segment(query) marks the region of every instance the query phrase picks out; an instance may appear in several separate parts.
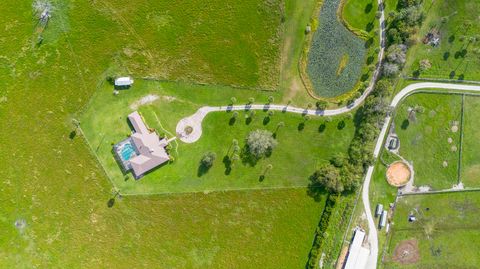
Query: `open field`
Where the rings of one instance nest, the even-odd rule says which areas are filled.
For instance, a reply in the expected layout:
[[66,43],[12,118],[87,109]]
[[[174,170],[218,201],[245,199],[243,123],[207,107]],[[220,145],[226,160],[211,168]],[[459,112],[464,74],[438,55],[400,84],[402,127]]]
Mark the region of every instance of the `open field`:
[[[476,251],[480,245],[478,227],[478,215],[480,211],[480,195],[476,192],[464,192],[460,193],[418,195],[402,197],[397,204],[389,247],[385,259],[384,268],[475,268],[480,261]],[[418,244],[418,250],[413,253],[402,253],[398,256],[394,256],[395,250],[404,240],[410,240]],[[408,217],[412,212],[418,220],[412,223],[408,222]],[[416,262],[401,264],[416,254],[417,258]]]
[[[324,204],[313,202],[304,188],[272,191],[224,192],[201,194],[118,198],[113,200],[112,187],[88,148],[83,137],[74,131],[72,120],[87,103],[107,74],[120,71],[140,75],[170,75],[177,79],[195,79],[219,83],[261,86],[273,83],[275,69],[264,70],[260,63],[270,59],[270,38],[276,38],[277,27],[270,27],[270,34],[259,33],[251,37],[233,34],[233,39],[220,39],[237,45],[218,45],[220,52],[191,52],[190,47],[172,52],[198,58],[175,71],[184,73],[160,73],[173,59],[160,54],[167,45],[159,36],[145,31],[168,22],[161,14],[151,14],[149,19],[138,15],[147,4],[158,7],[168,2],[148,1],[53,1],[55,9],[41,45],[37,45],[31,2],[7,0],[0,2],[2,36],[0,40],[0,185],[2,208],[0,215],[0,268],[152,268],[161,265],[167,268],[298,268],[304,266],[316,226]],[[220,34],[244,19],[260,20],[254,16],[262,17],[261,22],[247,28],[249,34],[257,25],[261,29],[272,20],[279,23],[278,6],[273,6],[272,17],[264,18],[250,2],[231,1],[238,8],[246,8],[237,18],[216,16],[212,3],[200,3],[205,12],[191,13],[194,1],[169,6],[172,12],[189,11],[196,21],[211,19],[217,23],[207,32]],[[230,74],[217,74],[218,70],[228,70],[217,57],[225,57],[234,63],[247,58],[246,64],[239,62]],[[190,30],[199,38],[204,38],[198,28],[176,30],[180,38]],[[249,38],[255,38],[260,50],[242,52],[243,48],[255,49],[256,45],[249,46]],[[226,101],[239,90],[229,88],[225,93]],[[149,52],[153,61],[160,60],[152,68]],[[232,48],[226,57],[224,47]],[[186,106],[185,113],[193,111],[192,107]],[[164,124],[170,129],[174,120],[172,116],[172,122]],[[146,54],[139,55],[138,50],[144,50]],[[170,91],[175,91],[176,86],[169,86]],[[179,90],[185,97],[189,92]],[[228,88],[215,88],[217,92]]]
[[[418,76],[428,78],[457,79],[460,80],[480,80],[480,44],[478,38],[478,34],[480,27],[478,23],[478,11],[480,8],[480,2],[476,1],[462,0],[451,0],[437,1],[427,0],[424,5],[426,17],[425,22],[419,32],[418,37],[418,43],[409,50],[405,72],[406,76]],[[440,43],[437,47],[421,43],[427,33],[436,31],[439,33]],[[431,64],[431,68],[422,72],[415,74],[419,67],[419,62],[425,59],[429,60]]]
[[[155,127],[161,134],[163,126],[166,133],[174,133],[176,124],[182,118],[190,115],[205,102],[227,105],[229,97],[222,94],[221,90],[214,90],[208,87],[193,87],[170,83],[144,82],[140,81],[131,90],[123,91],[117,96],[113,96],[111,86],[107,85],[99,90],[81,119],[81,126],[93,150],[97,154],[108,173],[122,193],[155,193],[203,191],[254,188],[307,186],[309,177],[320,163],[328,161],[335,153],[346,152],[354,132],[353,120],[344,116],[336,117],[330,122],[325,122],[325,118],[314,117],[306,122],[301,115],[277,112],[269,118],[267,112],[257,111],[250,123],[249,112],[240,111],[237,120],[231,123],[232,113],[221,112],[209,114],[203,122],[203,133],[200,140],[192,144],[186,144],[180,141],[174,144],[175,162],[161,167],[137,181],[131,177],[126,181],[113,157],[111,144],[123,140],[130,131],[125,117],[133,110],[131,106],[144,96],[157,95],[159,99],[153,103],[137,107],[142,113],[150,127]],[[238,140],[241,148],[245,145],[244,140],[249,132],[258,129],[264,129],[275,132],[280,121],[286,125],[278,129],[277,136],[278,145],[273,151],[271,156],[253,165],[249,162],[237,161],[230,171],[224,161],[225,156],[232,157],[232,139]],[[199,173],[199,163],[204,153],[212,150],[218,155],[214,165],[206,174]],[[258,180],[269,163],[274,167],[266,174],[264,180]],[[238,99],[239,104],[246,103],[248,98],[246,95],[243,99]]]
[[[340,1],[330,0],[325,0],[322,6],[318,19],[319,25],[317,30],[314,34],[308,56],[308,61],[306,70],[316,95],[329,98],[337,96],[347,92],[352,89],[360,78],[364,59],[366,54],[365,41],[351,32],[341,23],[337,17],[337,11]],[[342,56],[346,54],[349,58],[349,63],[337,77],[337,72]]]
[[95,2],[94,8],[100,15],[111,18],[122,30],[115,34],[125,37],[121,49],[117,52],[115,60],[135,75],[148,76],[171,80],[179,80],[217,84],[232,85],[273,89],[278,85],[280,74],[280,52],[283,35],[282,17],[284,16],[284,0],[266,1],[253,0],[239,1],[208,1],[190,0],[180,4],[173,4],[169,1],[161,1],[147,0],[143,1],[109,0]]
[[464,112],[464,136],[462,149],[462,163],[461,180],[465,187],[480,187],[480,142],[479,138],[480,128],[480,124],[478,120],[480,116],[480,97],[467,96],[465,97]]
[[442,189],[449,188],[458,183],[458,171],[461,125],[460,127],[462,99],[461,95],[417,93],[407,98],[396,110],[395,122],[395,130],[400,140],[400,153],[407,161],[412,162],[415,172],[415,177],[414,182],[416,186],[422,186],[427,185],[434,189]]

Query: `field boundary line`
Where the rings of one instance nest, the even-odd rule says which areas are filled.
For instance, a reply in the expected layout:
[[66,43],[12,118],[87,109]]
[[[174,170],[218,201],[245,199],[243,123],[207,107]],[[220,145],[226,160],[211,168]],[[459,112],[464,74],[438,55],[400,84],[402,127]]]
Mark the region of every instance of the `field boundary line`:
[[102,169],[102,170],[107,177],[110,182],[115,190],[115,191],[120,193],[120,189],[116,186],[113,180],[109,174],[101,161],[95,151],[94,151],[92,146],[88,140],[80,126],[76,128],[79,130],[83,139],[86,143],[89,149],[90,154],[94,156],[96,160],[99,164]]
[[460,130],[460,134],[459,151],[459,155],[457,177],[457,184],[460,184],[461,182],[462,161],[463,142],[464,132],[464,108],[465,98],[465,94],[462,94],[462,102],[461,111]]
[[307,189],[308,185],[296,185],[294,186],[290,186],[264,187],[242,188],[237,188],[218,190],[211,190],[195,191],[173,192],[153,192],[147,193],[149,192],[141,193],[121,193],[122,197],[129,196],[133,197],[152,196],[164,196],[175,195],[198,194],[207,194],[227,192],[236,191],[238,192],[243,191],[243,192],[248,191],[259,191],[266,190],[264,191],[275,190],[300,189]]

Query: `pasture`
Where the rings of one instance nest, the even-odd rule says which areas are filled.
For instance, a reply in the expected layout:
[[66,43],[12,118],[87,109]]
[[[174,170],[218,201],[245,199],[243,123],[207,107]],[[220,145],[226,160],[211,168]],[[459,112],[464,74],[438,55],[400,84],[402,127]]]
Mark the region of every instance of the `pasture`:
[[[477,192],[461,192],[463,193],[431,194],[406,196],[399,198],[396,208],[386,256],[384,260],[384,268],[474,268],[480,262],[476,251],[480,245],[478,226],[480,197]],[[407,221],[410,215],[416,217],[416,221],[412,222]],[[410,247],[404,243],[410,242]],[[403,251],[398,250],[403,247]]]
[[462,161],[461,180],[465,187],[480,187],[480,143],[478,135],[480,132],[480,125],[478,121],[480,114],[480,98],[475,96],[465,96],[464,115],[464,136],[462,150]]
[[[281,1],[253,1],[179,2],[173,5],[166,1],[52,1],[54,8],[50,22],[43,35],[43,41],[38,45],[37,22],[32,15],[32,1],[0,1],[2,13],[0,47],[0,181],[2,197],[0,255],[0,268],[111,268],[156,267],[160,264],[168,268],[237,268],[247,266],[253,268],[304,267],[324,201],[317,203],[307,196],[305,188],[269,191],[220,192],[162,196],[120,197],[112,192],[112,186],[81,135],[75,131],[72,121],[89,102],[92,96],[110,74],[129,73],[138,76],[155,76],[178,80],[259,87],[275,87],[278,74],[278,35],[283,41],[281,26]],[[216,94],[224,89],[225,103],[236,93],[250,97],[257,92],[223,87],[208,86]],[[175,93],[177,88],[174,83],[164,87]],[[190,113],[195,109],[187,105],[176,117],[183,111]],[[217,16],[216,4],[226,16]],[[192,12],[194,4],[202,8],[200,12]],[[192,92],[179,90],[186,97]],[[207,103],[213,94],[204,96]],[[207,28],[195,24],[203,21]],[[147,6],[154,8],[143,14]]]
[[[131,111],[138,109],[144,116],[149,126],[166,133],[169,138],[174,134],[177,122],[182,118],[191,115],[204,104],[228,105],[230,95],[225,95],[221,89],[216,90],[209,87],[184,85],[176,83],[164,83],[145,81],[138,81],[130,90],[122,91],[116,96],[112,94],[113,88],[107,84],[100,88],[80,120],[82,129],[92,149],[115,184],[124,194],[135,193],[154,193],[189,192],[239,189],[307,186],[308,178],[318,166],[340,152],[346,153],[354,132],[353,120],[345,116],[334,117],[330,123],[323,117],[312,117],[309,121],[298,114],[283,113],[277,110],[272,116],[266,111],[255,111],[255,115],[251,116],[250,111],[239,111],[237,119],[232,121],[233,113],[217,112],[209,114],[203,122],[203,134],[199,141],[188,145],[179,140],[173,144],[175,161],[156,170],[136,182],[131,176],[125,177],[113,157],[111,144],[123,140],[130,131],[126,118]],[[271,156],[254,163],[241,160],[233,164],[229,161],[232,156],[232,140],[237,139],[240,147],[244,148],[246,135],[257,128],[277,132],[276,138],[278,145],[273,151]],[[210,151],[215,152],[217,157],[212,168],[205,173],[199,171],[199,164],[203,154]],[[143,96],[157,96],[157,100],[150,104],[138,105]],[[244,92],[243,98],[237,98],[237,104],[246,104],[250,92]],[[267,102],[267,97],[258,93],[256,101],[260,103]],[[260,179],[269,163],[274,167]],[[282,121],[284,126],[277,126]]]
[[[478,35],[480,28],[479,24],[474,22],[478,21],[478,11],[480,7],[480,2],[476,1],[462,0],[451,0],[437,1],[427,0],[424,5],[426,19],[417,36],[417,44],[413,45],[409,52],[405,72],[406,76],[418,76],[422,78],[433,78],[463,80],[480,80],[480,41]],[[424,38],[429,32],[435,34],[440,39],[439,46],[433,46],[423,43]],[[431,63],[431,68],[419,72],[419,66],[421,60],[427,60]]]
[[416,186],[429,186],[434,190],[450,188],[458,182],[459,157],[460,145],[461,121],[462,96],[460,95],[417,93],[405,99],[402,104],[397,107],[394,122],[395,126],[395,130],[400,140],[400,154],[408,161],[412,163],[415,171],[415,176],[414,181]]

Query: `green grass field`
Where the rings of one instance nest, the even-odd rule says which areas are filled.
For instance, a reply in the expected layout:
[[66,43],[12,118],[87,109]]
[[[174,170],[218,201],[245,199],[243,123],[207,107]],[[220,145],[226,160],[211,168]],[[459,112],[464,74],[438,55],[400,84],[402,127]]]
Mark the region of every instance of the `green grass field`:
[[[81,135],[70,136],[74,128],[71,123],[104,81],[105,75],[114,72],[162,76],[182,80],[194,80],[230,84],[262,86],[275,85],[278,66],[274,65],[277,51],[281,9],[276,1],[228,1],[233,11],[219,17],[212,5],[217,4],[222,10],[227,7],[226,1],[202,3],[203,12],[192,13],[195,0],[167,6],[156,14],[151,12],[139,15],[148,5],[160,9],[167,1],[52,1],[55,8],[41,46],[36,45],[37,37],[31,3],[8,0],[0,3],[2,13],[0,47],[0,184],[2,208],[0,215],[0,268],[149,268],[161,266],[168,268],[296,268],[305,266],[313,235],[324,204],[313,202],[304,188],[273,191],[220,192],[205,194],[129,197],[117,198],[111,208],[112,187]],[[176,29],[179,39],[167,45],[154,25],[175,25],[186,29]],[[211,86],[213,93],[224,90],[225,102],[233,95],[250,97],[258,92]],[[215,27],[201,29],[180,24],[184,14],[190,14],[189,23],[212,20]],[[203,43],[171,50],[174,42],[190,40],[186,33],[190,33]],[[230,74],[217,72],[232,69],[224,67],[226,59],[236,66]],[[179,87],[177,98],[188,96],[189,92]],[[169,11],[175,18],[175,24],[160,12]],[[247,19],[257,23],[248,26],[236,23]],[[161,84],[173,93],[178,86]],[[169,62],[176,66],[175,73],[170,73]],[[212,43],[220,52],[207,50]],[[231,36],[224,36],[226,31],[233,31]],[[193,51],[200,46],[207,51]],[[189,105],[184,112],[193,111]],[[248,43],[254,38],[255,44]]]
[[[391,239],[385,260],[384,268],[475,268],[480,261],[476,251],[480,245],[478,219],[480,197],[477,192],[464,192],[460,193],[418,195],[402,197],[397,203],[392,230]],[[415,263],[402,265],[398,262],[392,260],[395,247],[403,240],[414,240],[418,242],[420,259]],[[408,216],[412,213],[417,217],[417,221],[412,223],[408,222]]]
[[480,153],[479,155],[480,143],[478,137],[480,130],[480,125],[477,118],[480,116],[480,97],[467,96],[465,97],[464,114],[464,135],[462,151],[462,163],[461,180],[465,187],[480,187]]
[[[415,186],[422,186],[427,185],[434,189],[442,189],[449,188],[458,183],[458,165],[460,145],[459,146],[461,128],[460,124],[461,118],[461,109],[462,103],[460,95],[437,94],[420,93],[409,97],[397,108],[395,120],[395,130],[400,139],[400,154],[407,160],[413,163],[415,171]],[[412,113],[408,110],[415,108],[422,110],[418,107],[423,107],[423,112]]]
[[346,0],[343,9],[343,18],[347,24],[354,28],[359,30],[363,35],[368,36],[374,36],[374,29],[377,23],[375,16],[378,9],[378,2],[375,0]]
[[[436,1],[428,0],[423,4],[425,11],[426,19],[418,35],[418,43],[410,49],[405,70],[405,74],[412,77],[418,69],[420,60],[429,59],[432,66],[430,69],[419,73],[419,77],[430,78],[455,79],[462,80],[480,80],[480,45],[478,38],[478,34],[480,27],[478,23],[474,23],[478,20],[478,11],[480,8],[480,2],[476,1],[462,0],[452,0]],[[426,34],[431,31],[438,31],[441,40],[438,48],[423,44],[422,41]]]
[[[93,150],[97,154],[108,173],[122,193],[150,193],[183,192],[275,187],[290,187],[307,186],[309,177],[320,163],[328,161],[335,154],[346,152],[354,132],[354,125],[352,120],[342,116],[334,118],[332,122],[325,122],[325,118],[314,117],[306,123],[301,115],[284,113],[278,111],[269,119],[267,112],[257,111],[250,124],[247,118],[250,112],[240,111],[238,118],[234,124],[229,123],[233,113],[224,112],[208,114],[203,123],[203,135],[197,143],[187,144],[180,141],[173,144],[176,149],[173,154],[176,161],[158,169],[137,181],[132,178],[125,180],[117,163],[113,157],[111,144],[123,140],[130,131],[126,117],[133,110],[130,106],[146,95],[157,95],[160,99],[152,104],[139,107],[149,125],[162,132],[162,127],[169,133],[174,134],[177,122],[182,118],[192,114],[205,103],[223,105],[228,104],[228,96],[223,95],[221,90],[215,90],[208,87],[194,87],[168,83],[140,82],[130,90],[123,91],[117,96],[112,95],[112,87],[107,85],[99,90],[81,119],[81,127]],[[229,174],[223,160],[224,156],[230,156],[229,150],[233,139],[237,139],[241,148],[248,133],[253,130],[264,129],[275,132],[278,122],[284,122],[285,126],[279,129],[277,136],[278,145],[270,157],[260,161],[254,166],[247,162],[237,161]],[[198,175],[199,163],[204,153],[212,151],[218,155],[214,165],[206,174]],[[269,163],[274,166],[266,175],[264,180],[258,180]],[[238,99],[238,104],[247,103],[247,95],[242,99]],[[345,126],[340,127],[342,121]],[[259,102],[263,101],[258,97]]]

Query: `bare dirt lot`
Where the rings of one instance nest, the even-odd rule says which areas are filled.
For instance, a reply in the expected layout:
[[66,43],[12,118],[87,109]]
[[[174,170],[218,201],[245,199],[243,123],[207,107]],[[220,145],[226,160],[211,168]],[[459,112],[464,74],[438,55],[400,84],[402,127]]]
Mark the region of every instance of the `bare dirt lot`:
[[409,167],[404,163],[400,161],[399,162],[395,162],[390,165],[386,173],[387,179],[390,185],[397,187],[399,187],[403,186],[409,181],[411,174]]
[[418,243],[416,239],[409,239],[411,240],[406,240],[402,241],[396,246],[393,257],[393,260],[401,264],[413,264],[419,261],[420,257],[419,252]]

